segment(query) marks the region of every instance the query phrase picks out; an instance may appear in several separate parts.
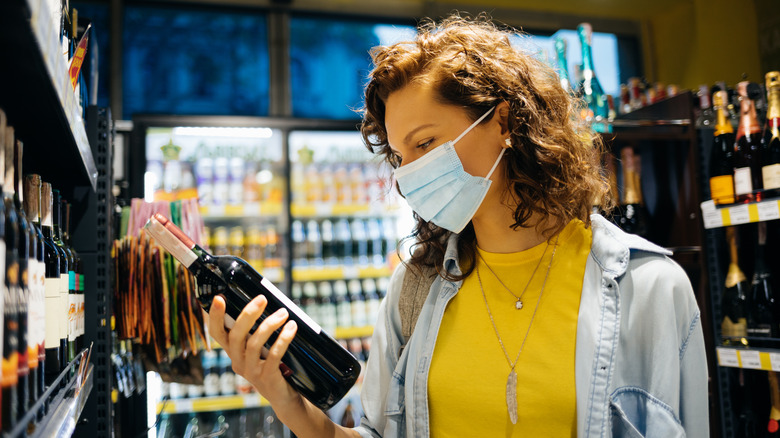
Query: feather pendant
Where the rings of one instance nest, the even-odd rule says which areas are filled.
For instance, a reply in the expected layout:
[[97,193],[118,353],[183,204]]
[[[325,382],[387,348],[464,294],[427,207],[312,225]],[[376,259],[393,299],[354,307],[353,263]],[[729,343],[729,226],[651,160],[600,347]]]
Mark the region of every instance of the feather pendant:
[[517,382],[517,375],[514,369],[512,369],[509,375],[507,380],[506,391],[506,400],[508,413],[512,424],[517,424],[518,419],[517,404],[517,396],[516,392]]

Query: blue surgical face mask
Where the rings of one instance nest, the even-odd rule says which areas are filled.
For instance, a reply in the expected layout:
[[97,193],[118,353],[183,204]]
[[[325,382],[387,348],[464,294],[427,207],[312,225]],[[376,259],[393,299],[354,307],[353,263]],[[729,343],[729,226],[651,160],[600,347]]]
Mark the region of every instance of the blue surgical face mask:
[[504,147],[486,177],[472,176],[466,172],[455,150],[454,145],[494,110],[491,108],[455,139],[436,148],[409,164],[395,169],[394,174],[401,192],[405,197],[410,207],[423,219],[449,231],[460,233],[472,218],[483,201],[491,184],[490,178],[503,156]]

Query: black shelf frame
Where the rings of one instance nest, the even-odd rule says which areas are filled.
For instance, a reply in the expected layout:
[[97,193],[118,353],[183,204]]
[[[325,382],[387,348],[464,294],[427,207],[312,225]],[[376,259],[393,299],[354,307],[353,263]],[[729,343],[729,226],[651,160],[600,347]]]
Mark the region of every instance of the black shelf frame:
[[24,0],[3,0],[0,4],[0,52],[7,63],[0,71],[0,107],[6,110],[9,124],[15,128],[18,137],[25,141],[24,167],[27,172],[44,175],[55,187],[69,187],[77,184],[90,186],[94,191],[98,174],[91,149],[82,126],[77,125],[82,116],[75,114],[78,107],[75,97],[67,96],[73,91],[66,89],[62,92],[67,98],[63,100],[54,82],[66,80],[68,72],[62,71],[62,77],[52,78],[47,67],[53,58],[61,55],[53,52],[44,35],[38,35],[33,27],[31,6]]

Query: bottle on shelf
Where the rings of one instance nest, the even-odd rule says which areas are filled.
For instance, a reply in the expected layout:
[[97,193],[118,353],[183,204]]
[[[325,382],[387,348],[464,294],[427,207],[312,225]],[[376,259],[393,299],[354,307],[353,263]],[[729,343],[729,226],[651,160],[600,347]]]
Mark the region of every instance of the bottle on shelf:
[[217,352],[213,350],[208,351],[203,351],[201,354],[201,361],[204,373],[204,392],[205,396],[216,396],[220,394],[219,375],[219,369],[218,364],[219,356]]
[[699,90],[698,94],[699,100],[699,110],[700,110],[695,123],[696,128],[709,128],[716,124],[716,116],[711,104],[709,87],[705,84],[699,86]]
[[[197,245],[163,215],[155,214],[145,226],[151,235],[196,277],[198,285],[196,293],[199,302],[208,312],[214,295],[221,294],[226,298],[226,327],[231,327],[242,310],[253,297],[262,294],[269,300],[261,320],[282,307],[289,311],[289,319],[297,323],[298,328],[280,367],[288,382],[300,393],[321,409],[327,409],[341,399],[355,382],[360,371],[360,367],[356,360],[329,335],[275,286],[249,266],[245,261],[232,256],[213,256]],[[269,348],[277,338],[275,333],[266,344]]]
[[[5,263],[0,269],[4,269],[3,300],[4,317],[3,328],[3,345],[2,368],[0,380],[2,407],[1,414],[2,430],[7,431],[12,430],[16,424],[19,410],[18,390],[19,342],[18,324],[19,318],[19,238],[19,230],[18,217],[12,200],[13,178],[9,181],[7,177],[3,180],[3,205],[4,221]],[[14,134],[13,128],[6,127],[0,146],[6,148]],[[0,170],[5,171],[7,176],[9,164],[7,155],[3,149],[0,153]]]
[[353,316],[351,299],[345,284],[334,282],[332,286],[330,286],[335,300],[337,313],[337,323],[338,327],[346,328],[356,326]]
[[762,151],[762,180],[764,191],[771,191],[768,196],[780,196],[780,72],[776,71],[772,71],[765,75],[766,83],[768,108],[767,109],[767,120],[766,131],[764,135],[764,147]]
[[44,253],[45,271],[45,311],[47,322],[45,329],[45,370],[46,386],[51,385],[66,364],[62,362],[62,345],[64,340],[61,336],[61,288],[60,284],[62,280],[60,265],[66,263],[54,240],[53,221],[53,202],[51,184],[42,181],[40,188],[41,210],[41,225],[45,247]]
[[309,265],[313,267],[321,267],[324,265],[323,254],[323,243],[318,222],[312,218],[306,225],[306,255]]
[[730,257],[730,261],[725,282],[725,288],[722,300],[722,307],[723,319],[721,323],[721,330],[723,345],[747,346],[747,315],[746,307],[749,288],[746,277],[739,265],[736,237],[736,231],[734,227],[726,227],[726,234]]
[[757,84],[746,81],[738,83],[737,89],[740,103],[740,121],[736,137],[734,160],[734,176],[735,192],[738,202],[758,201],[762,200],[761,191],[762,187],[761,166],[761,129],[756,112],[755,100],[760,94],[760,89]]
[[594,62],[592,54],[592,26],[588,23],[583,23],[578,26],[578,32],[582,50],[583,68],[582,73],[583,79],[579,87],[579,93],[587,105],[587,109],[583,108],[587,113],[585,120],[590,122],[592,130],[596,132],[611,132],[611,128],[608,122],[608,108],[606,95],[597,78],[595,73]]
[[780,338],[780,320],[772,286],[774,281],[773,276],[765,260],[766,250],[767,222],[760,222],[757,224],[758,230],[758,244],[755,248],[754,274],[752,278],[750,303],[747,316],[747,332],[751,345],[758,346],[769,346],[769,341],[765,338]]
[[572,87],[568,72],[567,53],[567,44],[565,39],[557,35],[554,39],[554,45],[556,57],[556,71],[559,77],[560,83],[563,89],[568,92],[572,93]]
[[343,265],[353,265],[353,252],[352,241],[353,237],[351,233],[349,221],[344,218],[340,218],[334,225],[334,238],[337,256]]
[[335,241],[333,224],[330,220],[326,219],[321,222],[322,250],[324,264],[331,267],[339,264],[339,260],[337,256],[337,251],[335,245]]
[[[364,279],[362,283],[362,288],[366,303],[366,317],[368,324],[377,321],[379,314],[379,307],[381,303],[381,299],[377,291],[376,282],[372,279]],[[356,292],[360,289],[360,283],[358,282],[353,288],[350,284],[350,289]]]
[[621,151],[621,156],[623,168],[623,182],[624,188],[623,201],[621,207],[622,214],[618,221],[620,226],[625,232],[636,234],[643,237],[647,237],[650,231],[649,220],[647,212],[642,200],[640,176],[641,166],[639,159],[639,155],[634,153],[634,148],[630,147],[624,147]]
[[63,265],[61,262],[61,297],[62,301],[60,326],[62,331],[61,335],[65,341],[62,361],[65,366],[75,358],[75,346],[70,324],[72,315],[75,295],[75,284],[74,259],[69,247],[62,241],[62,199],[59,190],[53,189],[53,226],[55,242],[61,251],[61,254],[66,262],[63,270]]
[[734,152],[735,138],[732,124],[727,111],[728,96],[726,91],[721,90],[713,93],[713,101],[716,114],[716,120],[713,143],[709,164],[710,177],[709,182],[712,199],[716,205],[730,204],[735,202],[734,181]]
[[[21,142],[17,140],[6,144],[6,175],[5,182],[12,197],[11,205],[16,211],[18,227],[18,284],[17,288],[18,324],[18,339],[17,343],[18,351],[18,383],[17,387],[18,397],[18,421],[25,415],[31,404],[31,401],[38,389],[30,387],[37,382],[37,363],[33,367],[33,360],[37,362],[37,344],[30,343],[30,323],[29,319],[30,311],[29,269],[30,263],[31,241],[30,224],[22,207],[23,195],[21,191],[21,175],[18,170],[21,165]],[[34,344],[35,348],[31,357],[31,349]]]
[[46,356],[45,351],[46,325],[47,325],[45,285],[46,277],[45,250],[45,243],[42,229],[40,212],[41,194],[41,185],[40,176],[34,174],[25,176],[24,185],[24,195],[23,204],[28,219],[32,221],[31,234],[35,235],[33,246],[36,258],[30,278],[30,283],[33,287],[34,304],[31,305],[33,320],[30,326],[33,334],[32,339],[37,345],[38,364],[37,381],[35,385],[38,391],[35,395],[36,399],[43,395],[46,388],[44,376],[46,372],[45,363]]
[[367,318],[368,312],[365,297],[358,288],[349,288],[346,281],[342,280],[339,280],[334,283],[334,289],[340,293],[348,294],[350,302],[352,318],[352,325],[356,327],[362,327],[368,325]]
[[330,333],[334,333],[338,325],[339,316],[338,315],[337,302],[333,294],[333,289],[329,281],[323,281],[318,284],[318,292],[320,300],[319,311],[320,320],[318,320],[324,331]]
[[292,259],[293,266],[300,267],[308,266],[308,260],[307,256],[308,248],[304,226],[302,220],[294,220],[291,224],[291,230],[290,228],[292,242],[292,246],[293,260]]
[[225,350],[220,350],[218,359],[219,379],[219,387],[221,395],[231,395],[235,393],[235,374],[232,368],[232,363],[230,358]]
[[359,265],[364,266],[369,263],[368,252],[368,245],[366,229],[364,221],[358,218],[354,218],[350,223],[350,230],[352,241],[352,255],[356,258],[355,262]]

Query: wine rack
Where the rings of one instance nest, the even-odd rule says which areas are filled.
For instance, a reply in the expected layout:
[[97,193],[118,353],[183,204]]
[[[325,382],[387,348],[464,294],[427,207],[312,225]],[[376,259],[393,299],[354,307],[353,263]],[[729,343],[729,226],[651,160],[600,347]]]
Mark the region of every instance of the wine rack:
[[209,412],[266,407],[270,406],[269,402],[256,393],[238,395],[207,397],[189,398],[169,400],[158,402],[157,407],[157,413],[178,414],[188,413]]
[[701,207],[705,229],[712,229],[727,226],[746,224],[780,219],[780,199],[770,199],[759,202],[753,202],[744,204],[725,206],[716,206],[714,201],[710,200],[702,202]]

